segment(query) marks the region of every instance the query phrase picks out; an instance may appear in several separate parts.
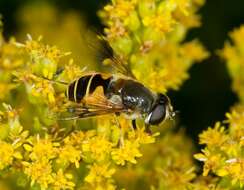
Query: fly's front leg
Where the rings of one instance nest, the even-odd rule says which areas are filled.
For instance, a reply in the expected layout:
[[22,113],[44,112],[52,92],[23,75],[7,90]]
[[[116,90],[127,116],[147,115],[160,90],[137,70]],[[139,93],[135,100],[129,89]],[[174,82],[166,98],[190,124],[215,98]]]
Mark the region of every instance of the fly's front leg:
[[137,130],[136,120],[134,118],[132,121],[132,126],[134,130]]
[[145,124],[145,131],[148,135],[152,135],[152,130],[151,132],[150,125],[149,124]]
[[120,130],[120,133],[118,145],[119,147],[123,147],[124,145],[124,139],[123,132],[122,128],[118,119],[118,115],[116,113],[115,115],[115,119],[116,123]]

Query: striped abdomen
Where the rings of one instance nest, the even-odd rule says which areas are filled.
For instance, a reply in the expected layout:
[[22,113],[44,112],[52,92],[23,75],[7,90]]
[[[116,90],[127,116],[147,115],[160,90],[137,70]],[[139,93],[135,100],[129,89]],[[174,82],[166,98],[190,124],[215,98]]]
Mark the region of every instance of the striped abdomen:
[[69,85],[66,92],[66,95],[69,100],[72,101],[79,103],[83,99],[86,94],[92,94],[95,90],[96,88],[100,86],[103,87],[103,90],[105,94],[107,89],[109,85],[112,78],[112,76],[106,78],[105,79],[101,73],[94,73],[94,74],[83,76],[80,78],[74,81],[70,84]]

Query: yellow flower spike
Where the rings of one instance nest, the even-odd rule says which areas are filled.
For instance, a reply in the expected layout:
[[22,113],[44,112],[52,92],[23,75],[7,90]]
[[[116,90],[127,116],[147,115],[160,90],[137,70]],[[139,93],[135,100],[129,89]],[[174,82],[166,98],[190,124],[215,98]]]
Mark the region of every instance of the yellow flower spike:
[[[129,27],[123,21],[122,15],[117,15],[113,17],[111,12],[120,2],[132,3],[132,1],[124,1],[114,1],[104,9],[103,14],[100,15],[103,19],[107,27],[105,29],[107,40],[114,50],[116,54],[126,57],[126,62],[128,62],[134,75],[147,86],[156,91],[166,92],[169,89],[177,90],[179,87],[188,77],[187,71],[195,61],[201,61],[209,56],[208,55],[207,51],[196,41],[182,45],[181,43],[184,39],[187,29],[195,26],[199,26],[199,20],[195,12],[203,4],[193,2],[193,0],[176,0],[160,1],[151,0],[133,1],[134,10],[127,11],[127,17],[129,18],[131,14],[135,14],[139,15],[142,23],[140,27],[140,32]],[[152,45],[148,48],[143,45],[150,41]],[[131,43],[132,44],[124,43],[129,36]],[[146,69],[150,74],[146,76],[143,74]],[[159,81],[165,81],[162,83],[159,84]],[[123,43],[119,42],[122,38]],[[190,18],[191,21],[187,22]]]
[[116,164],[121,165],[125,165],[126,161],[130,162],[134,164],[136,164],[137,163],[136,158],[141,157],[142,155],[139,150],[139,143],[137,141],[133,142],[129,141],[130,140],[125,140],[124,144],[125,145],[119,148],[113,149],[111,153],[112,157]]
[[243,60],[244,54],[243,38],[244,34],[244,26],[239,26],[241,27],[234,30],[234,31],[230,33],[231,42],[227,41],[225,44],[224,48],[220,51],[219,50],[219,55],[225,60],[227,65],[228,71],[232,79],[232,88],[234,92],[238,95],[242,102],[243,100],[244,102],[244,91],[243,76],[241,73],[243,72],[244,68]]

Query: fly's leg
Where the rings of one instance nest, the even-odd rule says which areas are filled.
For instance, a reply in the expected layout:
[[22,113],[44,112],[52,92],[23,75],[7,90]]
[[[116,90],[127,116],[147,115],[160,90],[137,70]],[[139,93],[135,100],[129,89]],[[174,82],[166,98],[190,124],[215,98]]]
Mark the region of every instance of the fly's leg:
[[136,119],[132,120],[132,126],[134,130],[137,130],[136,120],[134,120]]
[[67,128],[63,128],[59,130],[59,134],[58,135],[60,139],[60,140],[65,138],[70,135],[70,134],[76,130],[77,122],[77,120],[73,120],[73,124],[72,124],[70,129],[67,130]]
[[116,123],[120,130],[120,134],[118,143],[118,147],[123,147],[124,145],[124,141],[123,132],[122,128],[118,119],[118,117],[119,116],[115,115],[115,119]]
[[152,135],[152,132],[150,128],[150,125],[146,124],[145,125],[145,131],[148,135]]

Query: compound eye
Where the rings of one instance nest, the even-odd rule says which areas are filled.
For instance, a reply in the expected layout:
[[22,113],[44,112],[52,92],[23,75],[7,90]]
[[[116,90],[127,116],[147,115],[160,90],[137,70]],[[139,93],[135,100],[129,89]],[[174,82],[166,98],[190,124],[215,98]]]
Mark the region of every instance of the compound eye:
[[152,111],[150,115],[151,115],[150,119],[149,120],[149,124],[152,125],[156,125],[160,123],[165,119],[166,113],[166,106],[161,104],[159,105],[157,105]]

